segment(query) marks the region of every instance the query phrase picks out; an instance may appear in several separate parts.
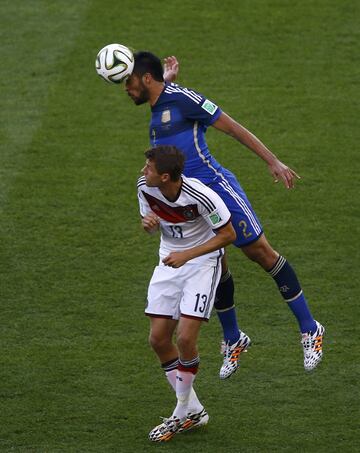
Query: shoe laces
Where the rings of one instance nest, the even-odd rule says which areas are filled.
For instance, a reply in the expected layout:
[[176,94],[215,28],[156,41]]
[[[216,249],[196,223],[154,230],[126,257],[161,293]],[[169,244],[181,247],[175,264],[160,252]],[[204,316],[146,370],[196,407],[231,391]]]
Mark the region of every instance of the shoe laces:
[[220,354],[224,356],[226,358],[230,357],[231,353],[230,345],[229,342],[225,342],[224,339],[221,343],[220,352]]
[[164,417],[160,416],[160,420],[161,419],[163,423],[167,424],[175,422],[178,420],[175,416],[168,417]]
[[180,421],[177,417],[173,416],[169,417],[162,417],[160,416],[161,421],[162,419],[162,424],[164,424],[166,428],[166,429],[171,430],[176,429],[180,422]]
[[313,333],[309,332],[302,335],[302,339],[301,341],[304,349],[309,350],[313,349],[312,348],[313,342],[312,334]]

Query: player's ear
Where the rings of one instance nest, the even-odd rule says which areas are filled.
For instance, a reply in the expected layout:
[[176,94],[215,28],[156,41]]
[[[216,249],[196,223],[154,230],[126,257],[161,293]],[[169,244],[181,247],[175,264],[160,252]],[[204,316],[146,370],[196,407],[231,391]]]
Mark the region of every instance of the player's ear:
[[142,78],[143,83],[148,84],[150,84],[152,80],[152,77],[150,73],[145,73]]
[[165,173],[161,174],[161,181],[164,183],[166,183],[170,181],[170,175],[168,173]]

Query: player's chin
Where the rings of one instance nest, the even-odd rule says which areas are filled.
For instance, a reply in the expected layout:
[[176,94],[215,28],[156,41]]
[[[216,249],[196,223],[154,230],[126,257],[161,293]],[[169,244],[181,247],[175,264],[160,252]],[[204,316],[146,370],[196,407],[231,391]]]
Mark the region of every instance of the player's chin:
[[145,99],[140,98],[136,98],[134,99],[133,97],[133,100],[136,106],[137,105],[141,105],[147,102],[147,100]]
[[138,105],[138,103],[139,99],[136,97],[128,93],[129,98],[137,105]]

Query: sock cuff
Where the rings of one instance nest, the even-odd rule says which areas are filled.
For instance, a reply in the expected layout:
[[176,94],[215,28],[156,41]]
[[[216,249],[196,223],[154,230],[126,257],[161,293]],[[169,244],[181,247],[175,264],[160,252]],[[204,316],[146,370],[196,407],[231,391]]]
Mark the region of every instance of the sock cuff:
[[166,372],[168,372],[178,368],[179,362],[179,360],[177,356],[176,358],[167,362],[161,364],[162,369]]
[[195,374],[197,373],[200,361],[199,355],[193,359],[186,361],[179,359],[179,363],[177,368],[179,371],[188,372]]
[[301,289],[299,293],[298,293],[293,297],[288,299],[284,297],[285,302],[289,303],[293,302],[299,298],[303,293],[303,292]]
[[303,297],[302,294],[302,290],[296,274],[294,270],[288,261],[284,257],[280,256],[271,270],[268,272],[275,281],[281,294],[285,301],[289,303],[294,302],[299,298]]
[[235,307],[234,303],[232,306],[227,308],[221,309],[219,309],[215,308],[217,313],[223,313],[227,311],[231,310],[235,308]]
[[275,264],[268,272],[272,277],[274,277],[279,273],[286,263],[287,262],[285,258],[282,256],[280,254]]

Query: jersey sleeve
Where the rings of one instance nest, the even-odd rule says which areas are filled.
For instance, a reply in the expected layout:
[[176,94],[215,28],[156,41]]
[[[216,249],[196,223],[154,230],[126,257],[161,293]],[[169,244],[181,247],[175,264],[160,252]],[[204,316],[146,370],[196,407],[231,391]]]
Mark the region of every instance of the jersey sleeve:
[[204,206],[202,206],[201,214],[212,230],[216,230],[224,226],[229,222],[231,218],[231,214],[223,201],[217,193],[210,189],[206,187],[204,192],[204,196],[210,201]]
[[218,119],[222,112],[219,106],[210,100],[192,90],[184,88],[179,99],[178,105],[182,113],[185,118],[194,121],[198,121],[206,126],[210,126]]
[[151,209],[141,190],[141,185],[138,185],[138,197],[139,209],[141,217],[144,217],[151,212]]

